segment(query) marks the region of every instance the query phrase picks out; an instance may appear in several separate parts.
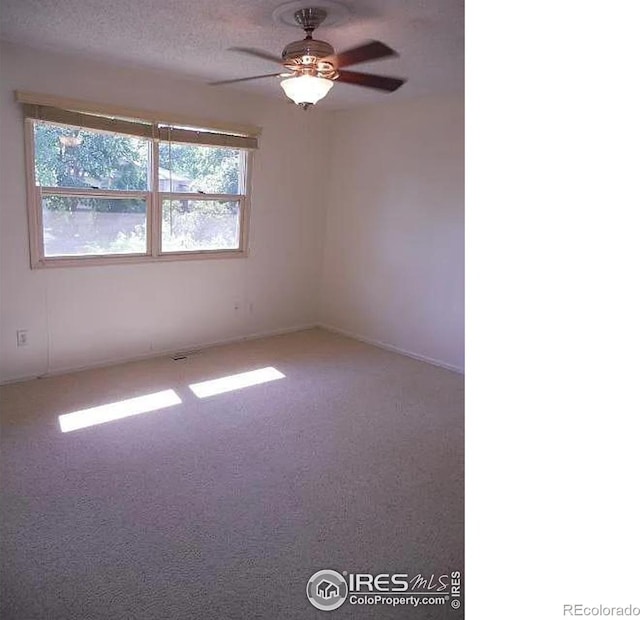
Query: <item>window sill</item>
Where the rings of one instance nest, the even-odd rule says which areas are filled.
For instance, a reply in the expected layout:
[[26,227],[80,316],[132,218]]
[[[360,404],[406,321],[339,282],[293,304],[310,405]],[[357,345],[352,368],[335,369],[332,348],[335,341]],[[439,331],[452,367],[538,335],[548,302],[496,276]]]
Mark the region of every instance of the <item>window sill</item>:
[[221,259],[229,259],[248,258],[248,250],[212,250],[210,251],[174,252],[153,256],[147,254],[143,255],[117,255],[70,257],[51,257],[32,262],[31,269],[42,269],[66,267],[86,267],[107,265],[152,263],[166,262]]

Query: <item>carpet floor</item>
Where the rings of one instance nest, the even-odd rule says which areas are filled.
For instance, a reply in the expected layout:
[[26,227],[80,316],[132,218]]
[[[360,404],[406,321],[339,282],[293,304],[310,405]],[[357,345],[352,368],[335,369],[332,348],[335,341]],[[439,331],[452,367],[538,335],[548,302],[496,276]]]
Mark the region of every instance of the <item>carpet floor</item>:
[[[178,360],[159,358],[8,385],[0,387],[2,496],[0,616],[6,620],[172,619],[463,618],[463,611],[449,605],[417,608],[346,604],[329,614],[312,607],[304,593],[308,579],[319,569],[364,573],[447,574],[464,569],[463,377],[452,372],[316,328],[280,336],[210,348]],[[63,433],[57,416],[71,412],[172,389],[181,402],[164,408]],[[188,386],[266,367],[276,368],[284,378],[200,398]]]

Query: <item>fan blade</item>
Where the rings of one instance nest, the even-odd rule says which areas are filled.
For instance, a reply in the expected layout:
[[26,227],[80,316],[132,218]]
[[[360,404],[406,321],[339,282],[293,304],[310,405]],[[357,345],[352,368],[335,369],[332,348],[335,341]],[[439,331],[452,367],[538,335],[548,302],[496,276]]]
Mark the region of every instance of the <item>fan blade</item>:
[[396,52],[383,43],[378,41],[372,41],[368,43],[336,54],[323,59],[324,60],[331,63],[338,68],[349,66],[365,62],[398,55]]
[[267,74],[263,75],[249,77],[213,82],[208,83],[209,86],[215,86],[235,83],[253,80],[265,78],[270,77],[274,77],[282,75],[279,71],[278,73]]
[[232,47],[228,50],[246,54],[266,60],[282,64],[282,58],[276,56],[267,52],[255,48],[237,47]]
[[405,79],[391,77],[351,71],[344,71],[340,70],[337,81],[365,87],[392,92],[396,90],[405,83]]

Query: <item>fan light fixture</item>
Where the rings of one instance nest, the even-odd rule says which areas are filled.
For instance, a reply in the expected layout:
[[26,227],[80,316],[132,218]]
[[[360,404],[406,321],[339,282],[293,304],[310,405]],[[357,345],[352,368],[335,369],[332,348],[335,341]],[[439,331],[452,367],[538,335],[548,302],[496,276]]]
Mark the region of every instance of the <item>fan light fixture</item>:
[[280,83],[287,97],[306,110],[326,96],[336,81],[390,93],[398,89],[407,80],[400,78],[345,70],[346,67],[385,58],[396,57],[397,53],[387,45],[379,41],[372,41],[338,53],[334,49],[328,42],[312,38],[314,30],[327,19],[328,13],[325,8],[337,9],[337,15],[327,23],[334,23],[349,12],[333,0],[315,0],[316,6],[305,8],[304,4],[309,0],[294,0],[280,7],[274,14],[276,19],[285,23],[299,25],[305,32],[305,38],[287,44],[279,56],[258,49],[243,47],[234,47],[229,49],[280,65],[280,72],[213,82],[209,84],[214,86],[246,82],[252,80],[277,77],[284,78]]
[[285,79],[280,83],[286,95],[297,104],[301,105],[305,107],[316,103],[327,95],[333,84],[332,80],[306,74]]

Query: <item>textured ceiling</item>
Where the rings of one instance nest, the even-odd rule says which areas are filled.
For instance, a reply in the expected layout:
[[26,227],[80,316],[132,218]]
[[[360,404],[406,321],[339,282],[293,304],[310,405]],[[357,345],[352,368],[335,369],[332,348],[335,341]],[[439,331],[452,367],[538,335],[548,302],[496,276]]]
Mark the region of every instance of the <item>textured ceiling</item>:
[[[303,37],[303,30],[275,21],[273,11],[282,4],[280,0],[115,0],[2,0],[1,37],[5,40],[38,48],[78,54],[116,64],[166,70],[206,82],[271,73],[279,67],[265,60],[245,56],[227,49],[237,46],[260,48],[278,56],[287,43]],[[463,0],[338,0],[349,12],[339,23],[319,28],[313,36],[328,41],[338,52],[375,38],[381,40],[400,53],[400,57],[353,66],[349,69],[408,78],[408,82],[394,93],[388,94],[345,84],[337,84],[322,104],[325,108],[345,108],[363,104],[411,98],[422,95],[461,92],[463,88],[464,18]],[[275,78],[216,88],[232,88],[269,96],[285,97]],[[323,2],[310,0],[303,5],[316,6]]]

